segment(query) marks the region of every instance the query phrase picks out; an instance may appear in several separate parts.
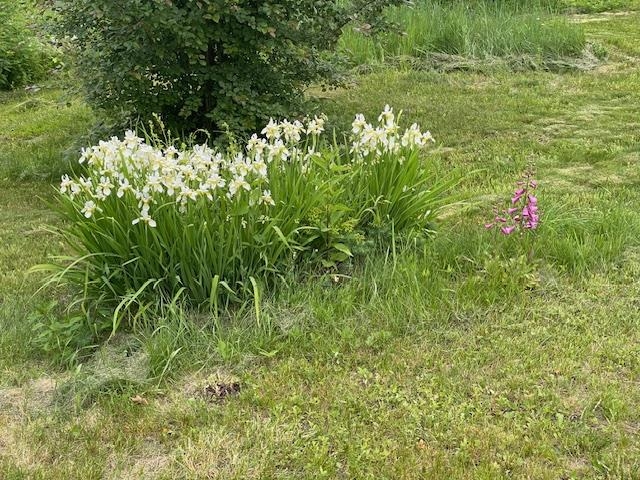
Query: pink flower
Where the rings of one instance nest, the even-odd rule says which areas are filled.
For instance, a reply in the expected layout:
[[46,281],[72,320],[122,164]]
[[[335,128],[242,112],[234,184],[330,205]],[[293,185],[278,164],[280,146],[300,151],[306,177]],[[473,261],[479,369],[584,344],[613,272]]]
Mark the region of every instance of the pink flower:
[[534,190],[539,184],[528,176],[525,180],[518,181],[517,186],[511,198],[511,203],[508,208],[501,210],[494,208],[495,217],[492,223],[485,224],[485,229],[490,229],[495,227],[499,227],[502,234],[509,235],[517,231],[536,229],[539,225],[538,200],[534,194]]
[[512,197],[511,202],[515,205],[521,199],[525,192],[524,189],[519,189],[514,193],[514,197]]

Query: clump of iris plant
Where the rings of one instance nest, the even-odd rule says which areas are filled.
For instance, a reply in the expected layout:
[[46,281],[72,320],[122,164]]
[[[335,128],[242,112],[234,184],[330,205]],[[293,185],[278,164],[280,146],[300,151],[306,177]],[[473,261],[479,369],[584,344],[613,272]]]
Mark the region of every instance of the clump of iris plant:
[[538,228],[540,221],[540,214],[538,206],[538,200],[535,194],[538,184],[529,172],[523,180],[519,181],[511,199],[509,205],[506,209],[500,209],[496,208],[494,211],[495,217],[492,223],[485,224],[485,228],[489,229],[498,228],[503,235],[510,235],[516,232],[532,231]]
[[227,149],[162,141],[155,136],[142,138],[132,131],[82,150],[80,175],[65,175],[60,185],[59,211],[64,221],[60,234],[76,255],[39,268],[50,274],[48,283],[66,283],[76,287],[79,302],[98,306],[110,301],[115,305],[143,301],[155,305],[166,299],[178,298],[191,308],[218,309],[217,300],[227,303],[257,298],[258,285],[273,289],[285,275],[323,255],[323,265],[334,265],[351,257],[350,244],[357,246],[382,228],[398,233],[425,232],[450,181],[436,180],[424,160],[424,152],[435,140],[415,123],[406,129],[400,127],[400,114],[387,105],[376,123],[369,123],[362,114],[355,116],[351,134],[342,145],[326,132],[324,115],[299,121],[272,120],[243,144],[234,143]]

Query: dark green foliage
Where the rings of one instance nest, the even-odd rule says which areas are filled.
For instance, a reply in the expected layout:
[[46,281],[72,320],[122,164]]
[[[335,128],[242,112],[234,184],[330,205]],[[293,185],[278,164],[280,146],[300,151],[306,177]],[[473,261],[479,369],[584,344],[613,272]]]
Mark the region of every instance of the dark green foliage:
[[229,126],[234,131],[252,131],[270,116],[278,117],[291,113],[304,97],[304,87],[316,80],[335,80],[336,72],[330,53],[338,39],[343,26],[353,19],[376,18],[383,7],[399,0],[357,0],[350,2],[339,2],[312,0],[277,0],[259,1],[233,0],[62,0],[58,3],[63,32],[77,37],[78,71],[82,77],[90,103],[119,119],[149,118],[153,112],[160,114],[169,127],[181,132],[204,128],[213,131]]
[[34,33],[28,26],[32,5],[24,0],[0,0],[0,90],[8,90],[36,80],[44,74],[47,61],[43,45],[39,42]]

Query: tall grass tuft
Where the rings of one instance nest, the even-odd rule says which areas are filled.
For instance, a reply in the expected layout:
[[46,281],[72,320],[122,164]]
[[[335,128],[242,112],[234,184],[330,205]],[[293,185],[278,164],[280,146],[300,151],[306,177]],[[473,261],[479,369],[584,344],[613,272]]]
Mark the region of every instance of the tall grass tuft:
[[571,24],[567,19],[553,14],[555,9],[554,4],[542,1],[536,2],[507,1],[443,2],[432,0],[419,0],[415,5],[391,8],[387,14],[389,20],[399,25],[402,33],[392,32],[377,36],[367,36],[356,30],[345,30],[339,46],[356,64],[371,64],[382,63],[391,58],[413,57],[425,59],[432,55],[450,55],[482,60],[499,57],[531,57],[541,63],[548,60],[580,56],[586,47],[585,35],[579,25]]

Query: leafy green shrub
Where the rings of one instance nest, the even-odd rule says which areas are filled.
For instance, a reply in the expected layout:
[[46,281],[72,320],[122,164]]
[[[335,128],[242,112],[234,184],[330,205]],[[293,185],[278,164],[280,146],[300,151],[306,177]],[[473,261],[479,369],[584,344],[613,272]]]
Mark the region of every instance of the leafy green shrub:
[[347,2],[330,2],[314,0],[272,0],[256,2],[243,2],[236,0],[144,0],[60,0],[61,30],[73,37],[78,48],[78,73],[84,81],[90,103],[120,118],[149,118],[154,113],[160,114],[169,127],[178,132],[191,132],[202,127],[214,132],[227,125],[234,131],[253,131],[266,119],[290,114],[303,100],[305,87],[312,81],[334,78],[336,73],[328,54],[338,40],[342,27],[355,16],[362,21],[376,18],[383,7],[399,0],[354,0]]
[[37,306],[32,316],[33,324],[33,334],[30,341],[45,354],[57,360],[63,365],[71,365],[83,356],[82,353],[90,353],[93,348],[93,343],[100,334],[108,330],[111,324],[102,321],[97,323],[93,317],[79,312],[65,312],[59,301],[50,301]]
[[44,74],[47,66],[47,57],[44,51],[45,47],[40,43],[28,26],[32,4],[25,0],[0,0],[0,89],[11,89],[36,80]]
[[316,117],[305,122],[272,121],[262,131],[264,137],[252,136],[242,150],[233,143],[226,152],[216,151],[205,145],[188,146],[146,141],[129,131],[123,140],[114,138],[84,151],[80,160],[85,173],[75,178],[64,176],[58,206],[65,221],[60,233],[76,254],[39,268],[53,272],[49,282],[71,283],[80,293],[86,311],[92,311],[91,305],[120,304],[119,311],[131,303],[173,301],[179,296],[192,307],[209,306],[216,310],[222,303],[255,295],[262,286],[271,288],[292,269],[322,260],[325,266],[333,266],[351,257],[353,247],[369,238],[374,230],[386,229],[398,233],[423,232],[434,217],[445,183],[433,179],[419,153],[432,142],[430,133],[422,133],[416,124],[401,132],[392,110],[387,106],[376,128],[357,115],[349,145],[325,140],[323,118]]

